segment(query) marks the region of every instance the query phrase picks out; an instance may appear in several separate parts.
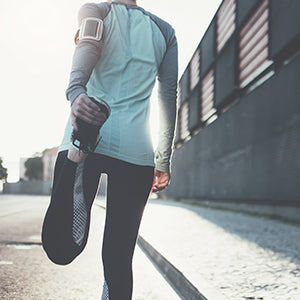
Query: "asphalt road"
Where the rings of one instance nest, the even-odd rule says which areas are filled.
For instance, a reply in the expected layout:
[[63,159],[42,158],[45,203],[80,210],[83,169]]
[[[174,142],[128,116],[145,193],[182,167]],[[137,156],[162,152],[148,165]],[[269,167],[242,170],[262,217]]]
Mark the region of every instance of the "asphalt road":
[[[74,262],[67,266],[58,266],[49,261],[41,246],[40,234],[43,219],[50,197],[30,196],[0,195],[0,299],[19,300],[53,300],[57,299],[64,300],[95,300],[101,298],[103,279],[101,256],[101,249],[103,228],[105,217],[105,211],[97,206],[93,206],[91,229],[88,244],[84,251]],[[157,299],[172,300],[180,299],[140,249],[136,247],[133,264],[134,274],[134,291],[133,300],[153,300]]]

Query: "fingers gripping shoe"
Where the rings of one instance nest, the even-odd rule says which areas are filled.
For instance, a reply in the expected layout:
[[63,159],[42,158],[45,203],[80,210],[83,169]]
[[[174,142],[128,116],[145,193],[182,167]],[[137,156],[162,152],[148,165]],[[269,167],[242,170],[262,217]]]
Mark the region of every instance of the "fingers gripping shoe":
[[[72,145],[77,148],[84,153],[89,153],[94,151],[99,142],[98,135],[99,137],[99,131],[101,127],[102,126],[96,126],[89,124],[86,122],[78,118],[76,121],[78,125],[78,131],[73,130],[72,137]],[[110,113],[110,107],[104,101],[100,100],[96,100],[92,97],[88,98],[97,105],[99,106],[100,111],[104,113],[106,117],[106,119],[109,117]]]
[[[94,152],[97,146],[101,139],[99,137],[99,133],[101,126],[92,125],[84,121],[79,118],[78,117],[76,121],[78,128],[77,132],[74,128],[71,137],[71,143],[68,154],[68,158],[74,162],[78,163],[83,161],[88,153]],[[105,114],[107,120],[110,115],[110,108],[107,103],[101,100],[93,98],[94,97],[89,97],[90,100],[99,106],[100,111]]]

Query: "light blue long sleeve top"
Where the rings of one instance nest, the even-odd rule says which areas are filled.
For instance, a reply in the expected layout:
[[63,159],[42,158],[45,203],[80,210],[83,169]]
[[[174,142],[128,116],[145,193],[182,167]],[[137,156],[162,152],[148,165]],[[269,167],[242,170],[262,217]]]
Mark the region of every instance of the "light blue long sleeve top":
[[[100,130],[101,140],[97,147],[95,152],[139,165],[154,166],[158,171],[170,172],[170,164],[176,119],[176,108],[178,68],[177,42],[174,29],[166,22],[138,6],[114,2],[105,2],[101,3],[89,3],[82,6],[78,14],[79,26],[84,18],[91,17],[101,18],[104,25],[104,35],[101,41],[89,40],[81,40],[77,43],[74,54],[69,84],[66,93],[67,99],[72,102],[82,93],[105,101],[111,107],[111,115]],[[149,125],[150,103],[150,98],[156,79],[158,80],[159,128],[158,148],[154,152],[151,140]],[[60,151],[69,149],[72,128],[71,121],[69,118]]]

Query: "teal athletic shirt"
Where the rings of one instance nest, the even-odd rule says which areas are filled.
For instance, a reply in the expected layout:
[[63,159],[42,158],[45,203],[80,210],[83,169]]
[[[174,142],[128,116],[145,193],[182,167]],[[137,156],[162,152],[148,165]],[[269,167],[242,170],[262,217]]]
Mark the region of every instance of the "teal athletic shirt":
[[[168,23],[138,6],[114,2],[104,2],[102,3],[89,3],[82,6],[78,14],[79,26],[84,18],[95,17],[103,20],[104,28],[104,34],[101,41],[87,40],[79,40],[75,49],[69,85],[66,94],[68,100],[72,102],[82,93],[105,101],[111,107],[111,115],[100,130],[100,134],[102,138],[94,152],[105,155],[139,165],[154,166],[158,171],[170,172],[170,160],[175,126],[178,68],[177,42],[174,30]],[[158,99],[160,120],[158,145],[154,154],[149,127],[150,98],[156,79],[158,80]],[[59,151],[67,150],[70,145],[70,139],[73,127],[69,118],[61,146]]]

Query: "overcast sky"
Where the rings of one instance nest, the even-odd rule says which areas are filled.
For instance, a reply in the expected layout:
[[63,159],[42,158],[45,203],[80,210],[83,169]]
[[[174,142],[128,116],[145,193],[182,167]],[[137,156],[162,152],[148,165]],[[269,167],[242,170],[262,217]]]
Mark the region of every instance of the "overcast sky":
[[[0,78],[1,86],[0,109],[1,130],[0,147],[0,155],[4,160],[4,165],[8,167],[9,181],[18,181],[18,166],[20,157],[29,157],[35,153],[59,145],[62,138],[64,128],[69,112],[69,103],[65,99],[65,91],[68,81],[74,47],[73,37],[77,29],[77,12],[80,6],[88,1],[73,0],[69,1],[61,0],[17,0],[13,1],[0,1],[0,30],[1,34],[0,45]],[[179,77],[181,75],[202,37],[217,9],[222,0],[193,0],[187,1],[139,0],[137,4],[169,22],[175,28],[179,46]]]

